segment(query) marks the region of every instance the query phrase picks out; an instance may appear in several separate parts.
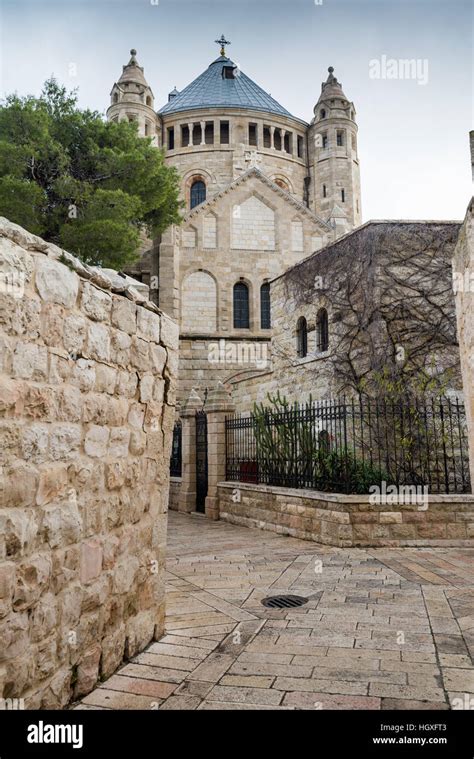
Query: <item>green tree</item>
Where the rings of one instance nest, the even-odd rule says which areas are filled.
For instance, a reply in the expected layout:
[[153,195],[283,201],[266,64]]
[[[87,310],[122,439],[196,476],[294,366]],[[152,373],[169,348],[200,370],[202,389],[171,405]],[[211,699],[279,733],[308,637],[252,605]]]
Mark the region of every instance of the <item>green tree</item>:
[[78,109],[76,91],[69,93],[52,78],[46,82],[40,97],[9,95],[0,107],[0,214],[74,253],[85,262],[119,269],[125,267],[138,257],[141,233],[155,238],[172,223],[180,223],[179,178],[176,169],[165,166],[163,152],[152,146],[151,139],[138,137],[136,124],[105,122],[97,112]]

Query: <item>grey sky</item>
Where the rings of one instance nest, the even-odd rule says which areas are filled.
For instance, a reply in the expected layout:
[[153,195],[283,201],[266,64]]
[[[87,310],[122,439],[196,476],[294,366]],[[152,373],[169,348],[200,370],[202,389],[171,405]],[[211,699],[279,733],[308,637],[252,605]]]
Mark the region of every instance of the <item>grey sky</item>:
[[[138,59],[155,94],[156,108],[167,102],[167,93],[176,85],[180,91],[209,65],[219,52],[213,41],[223,33],[233,42],[227,52],[243,70],[291,112],[309,122],[329,65],[333,66],[347,96],[354,101],[357,112],[362,181],[362,208],[364,221],[371,218],[462,218],[472,190],[467,132],[472,128],[472,8],[468,0],[322,0],[321,6],[310,0],[158,0],[85,0],[1,0],[1,29],[0,92],[39,93],[43,81],[52,73],[68,87],[79,87],[79,105],[104,112],[108,105],[110,90],[128,59],[130,47],[137,47]],[[383,59],[419,59],[421,85],[416,79],[375,79],[370,76],[370,61]]]

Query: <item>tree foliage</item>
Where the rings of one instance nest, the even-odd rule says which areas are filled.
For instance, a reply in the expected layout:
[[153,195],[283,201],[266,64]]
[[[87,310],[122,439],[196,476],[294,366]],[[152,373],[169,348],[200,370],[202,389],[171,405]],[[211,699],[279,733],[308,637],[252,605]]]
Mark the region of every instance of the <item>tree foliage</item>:
[[136,260],[142,233],[155,238],[170,224],[180,222],[178,174],[175,169],[166,166],[162,152],[151,145],[151,139],[138,137],[136,124],[125,122],[105,122],[97,112],[77,109],[77,92],[69,93],[51,78],[45,84],[40,98],[9,95],[0,107],[0,214],[72,252],[86,262],[119,269]]

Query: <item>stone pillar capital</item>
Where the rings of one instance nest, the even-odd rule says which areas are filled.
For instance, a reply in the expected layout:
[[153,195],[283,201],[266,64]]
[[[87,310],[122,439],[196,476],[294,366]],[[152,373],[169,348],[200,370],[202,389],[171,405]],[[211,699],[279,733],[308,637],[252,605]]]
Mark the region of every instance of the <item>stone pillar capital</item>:
[[222,382],[219,381],[216,387],[210,391],[206,400],[205,407],[206,413],[224,412],[228,413],[232,413],[235,411],[235,407],[230,395],[224,386]]
[[195,416],[196,412],[202,408],[203,403],[200,397],[193,387],[181,411],[181,418],[186,418]]

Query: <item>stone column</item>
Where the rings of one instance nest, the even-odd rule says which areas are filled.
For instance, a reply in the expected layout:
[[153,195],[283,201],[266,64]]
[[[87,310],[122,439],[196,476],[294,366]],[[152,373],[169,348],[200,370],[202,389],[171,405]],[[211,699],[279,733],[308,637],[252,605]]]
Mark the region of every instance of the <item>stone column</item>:
[[205,121],[201,121],[200,123],[201,131],[201,145],[205,145],[205,131],[206,123]]
[[219,508],[217,492],[217,482],[225,480],[226,466],[225,416],[233,413],[235,409],[232,400],[220,381],[216,388],[210,392],[206,401],[205,408],[207,415],[208,455],[208,493],[205,503],[205,513],[207,517],[215,520],[219,519]]
[[195,415],[197,410],[202,408],[202,402],[199,396],[193,388],[181,412],[182,430],[182,479],[179,498],[179,502],[178,511],[191,513],[196,510],[196,434]]
[[285,147],[285,137],[287,133],[287,130],[282,129],[280,130],[281,138],[281,150],[282,152],[286,152]]
[[270,147],[271,149],[275,149],[274,139],[275,127],[271,126],[270,127]]
[[468,432],[469,454],[471,482],[471,487],[474,493],[474,199],[472,199],[467,210],[466,216],[457,241],[452,264],[453,268],[453,286],[455,293],[457,320],[457,333],[459,344],[464,399]]
[[188,142],[188,146],[192,146],[193,144],[193,139],[194,123],[192,122],[190,123],[188,123],[189,137]]

